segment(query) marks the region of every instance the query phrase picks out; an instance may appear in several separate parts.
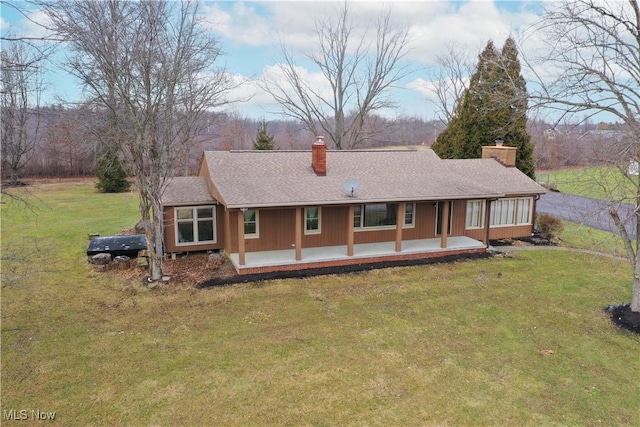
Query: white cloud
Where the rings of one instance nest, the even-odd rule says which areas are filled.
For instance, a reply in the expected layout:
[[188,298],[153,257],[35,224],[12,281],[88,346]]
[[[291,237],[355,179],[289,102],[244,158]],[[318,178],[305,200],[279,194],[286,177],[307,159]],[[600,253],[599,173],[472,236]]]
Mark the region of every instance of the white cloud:
[[[373,39],[376,19],[387,10],[391,10],[392,18],[397,26],[407,28],[412,39],[408,59],[431,65],[435,57],[444,54],[448,45],[453,43],[478,53],[490,38],[499,46],[509,34],[516,33],[524,26],[529,25],[537,16],[524,7],[516,8],[512,5],[511,10],[500,8],[492,1],[449,2],[445,1],[405,1],[389,3],[370,1],[357,1],[349,4],[351,18],[354,25],[355,37],[361,36],[366,30]],[[244,44],[252,46],[278,47],[282,41],[297,54],[303,55],[313,52],[316,47],[315,25],[317,21],[331,18],[343,4],[339,2],[276,1],[272,2],[246,3],[242,2],[217,4],[206,7],[207,27],[233,44]]]
[[50,31],[44,27],[51,27],[51,22],[47,15],[41,10],[34,10],[30,11],[28,15],[29,19],[23,20],[23,23],[25,31],[25,35],[29,37],[39,38],[43,38],[50,35]]
[[[7,9],[7,16],[0,18],[0,31],[4,34],[9,34],[15,37],[24,37],[36,39],[43,38],[50,35],[50,31],[44,28],[50,26],[51,21],[40,9],[30,9],[22,8],[22,10],[12,9]],[[10,11],[12,18],[7,17]]]
[[0,32],[4,34],[5,33],[9,30],[10,26],[9,22],[7,22],[1,15],[0,18]]
[[406,84],[406,88],[416,92],[421,96],[427,99],[435,99],[435,83],[421,78],[417,78],[413,80]]
[[257,12],[256,8],[248,6],[242,2],[233,3],[231,11],[228,12],[218,4],[208,5],[204,6],[204,24],[206,28],[235,43],[253,46],[261,46],[270,43],[269,41],[275,36],[274,30],[267,17]]

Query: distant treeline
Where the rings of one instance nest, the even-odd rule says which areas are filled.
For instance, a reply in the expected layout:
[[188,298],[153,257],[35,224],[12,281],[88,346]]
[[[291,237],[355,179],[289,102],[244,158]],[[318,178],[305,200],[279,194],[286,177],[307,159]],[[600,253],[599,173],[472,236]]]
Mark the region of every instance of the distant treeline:
[[[104,113],[87,107],[67,108],[60,106],[48,106],[30,112],[34,119],[30,121],[35,129],[29,131],[36,138],[34,150],[28,154],[28,160],[20,174],[21,178],[38,177],[73,177],[94,175],[99,153],[99,143],[94,124],[104,122]],[[561,167],[590,165],[597,156],[593,153],[619,138],[623,131],[618,125],[590,124],[553,126],[540,121],[530,121],[528,127],[534,146],[534,155],[537,169],[552,169]],[[251,150],[262,119],[251,119],[236,113],[209,113],[202,121],[200,134],[175,172],[177,174],[196,174],[201,153],[206,150]],[[414,117],[403,117],[392,119],[375,116],[369,122],[367,132],[370,136],[359,148],[373,148],[391,146],[431,145],[445,126],[442,122]],[[267,133],[273,136],[276,149],[283,150],[309,149],[315,137],[298,122],[291,120],[267,120]],[[3,178],[7,179],[6,168],[3,167]]]

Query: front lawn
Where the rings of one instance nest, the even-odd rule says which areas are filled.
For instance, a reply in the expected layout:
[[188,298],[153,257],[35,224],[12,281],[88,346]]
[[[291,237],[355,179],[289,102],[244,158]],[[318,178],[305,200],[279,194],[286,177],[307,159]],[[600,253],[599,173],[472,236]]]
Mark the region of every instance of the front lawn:
[[[522,251],[508,257],[295,280],[280,280],[197,290],[187,286],[149,290],[142,285],[91,271],[83,256],[89,232],[113,233],[136,223],[135,195],[98,195],[87,184],[68,187],[35,186],[30,189],[37,215],[14,204],[2,204],[2,258],[25,242],[38,242],[42,250],[31,252],[30,267],[8,281],[3,265],[2,312],[2,409],[55,412],[55,420],[44,425],[518,425],[640,425],[640,393],[636,374],[640,371],[640,337],[615,327],[602,309],[606,305],[630,300],[631,270],[627,263],[583,254],[548,251]],[[23,425],[4,419],[3,425]]]

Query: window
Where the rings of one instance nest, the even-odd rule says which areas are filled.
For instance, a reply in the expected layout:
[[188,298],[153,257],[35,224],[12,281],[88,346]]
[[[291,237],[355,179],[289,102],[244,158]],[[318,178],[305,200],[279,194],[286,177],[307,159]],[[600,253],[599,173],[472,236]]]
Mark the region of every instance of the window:
[[411,228],[415,226],[415,215],[414,217],[415,209],[415,203],[406,203],[405,205],[404,220],[403,228]]
[[517,201],[517,211],[516,224],[531,224],[531,212],[532,198],[518,198]]
[[309,208],[305,208],[305,234],[321,234],[321,207],[311,207]]
[[215,228],[215,207],[211,206],[202,206],[200,207],[193,207],[175,208],[176,236],[176,241],[178,246],[191,244],[216,243]]
[[376,229],[395,228],[397,221],[397,204],[374,204],[370,205],[359,205],[354,207],[354,229],[362,229],[367,228]]
[[258,211],[253,209],[245,209],[244,212],[244,234],[245,238],[259,238],[259,218]]
[[466,229],[479,229],[484,227],[484,212],[485,202],[482,200],[467,200],[466,223]]
[[354,228],[361,228],[362,212],[362,206],[360,205],[356,205],[358,206],[354,206]]
[[500,199],[492,202],[491,211],[491,220],[490,222],[491,226],[504,226],[515,225],[515,199]]
[[524,198],[501,199],[492,202],[491,209],[491,226],[507,226],[525,224],[531,224],[532,198],[528,197]]

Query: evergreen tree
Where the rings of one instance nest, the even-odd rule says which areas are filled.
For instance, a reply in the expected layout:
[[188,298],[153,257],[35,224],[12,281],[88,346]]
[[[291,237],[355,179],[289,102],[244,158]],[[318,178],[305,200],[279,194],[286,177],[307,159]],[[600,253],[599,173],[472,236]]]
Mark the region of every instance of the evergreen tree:
[[257,132],[255,140],[253,142],[253,150],[274,150],[273,136],[269,135],[267,131],[267,122],[263,119],[260,124]]
[[525,81],[521,74],[515,41],[509,36],[501,52],[496,50],[492,41],[489,41],[480,55],[476,71],[471,77],[470,82],[456,108],[454,116],[447,127],[438,137],[432,148],[441,158],[480,158],[483,146],[493,144],[496,139],[502,139],[505,145],[517,147],[516,167],[529,176],[534,177],[533,147],[526,129],[527,94]]
[[502,93],[504,97],[502,104],[504,110],[503,117],[504,129],[502,137],[506,145],[516,147],[516,167],[531,178],[535,178],[535,164],[533,156],[533,147],[530,136],[526,130],[527,120],[528,96],[525,80],[521,74],[521,70],[516,43],[513,38],[509,37],[504,44],[501,54],[502,65],[500,68]]
[[100,192],[107,193],[116,193],[128,191],[131,185],[131,184],[127,179],[127,175],[117,154],[117,150],[112,147],[106,147],[103,151],[101,157],[96,166],[96,176],[98,180],[96,187]]

